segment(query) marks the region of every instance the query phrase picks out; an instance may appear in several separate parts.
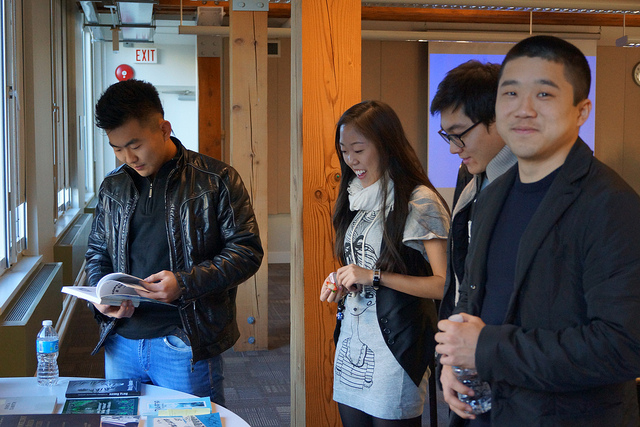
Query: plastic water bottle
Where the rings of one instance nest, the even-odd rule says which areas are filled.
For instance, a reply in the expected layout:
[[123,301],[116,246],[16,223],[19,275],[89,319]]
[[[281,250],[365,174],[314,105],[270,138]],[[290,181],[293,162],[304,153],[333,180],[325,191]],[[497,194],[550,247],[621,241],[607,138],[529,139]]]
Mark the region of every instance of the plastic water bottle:
[[[474,396],[458,393],[459,400],[471,406],[472,410],[471,413],[475,415],[485,413],[491,409],[491,392],[490,385],[480,379],[477,370],[462,368],[457,366],[453,366],[452,369],[457,378],[461,383],[474,390]],[[460,322],[464,322],[463,317],[458,314],[449,317],[449,321]]]
[[59,350],[59,338],[55,329],[53,328],[51,319],[42,321],[42,327],[37,336],[36,344],[38,364],[37,373],[38,384],[42,386],[52,386],[58,383],[59,371],[57,361]]

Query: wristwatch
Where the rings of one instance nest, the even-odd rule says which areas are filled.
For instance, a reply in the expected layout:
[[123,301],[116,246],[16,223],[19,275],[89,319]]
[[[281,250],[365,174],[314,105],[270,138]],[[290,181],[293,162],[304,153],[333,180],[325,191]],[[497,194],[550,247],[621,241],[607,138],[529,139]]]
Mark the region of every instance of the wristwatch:
[[372,284],[374,287],[378,287],[380,284],[380,269],[374,269],[373,276]]

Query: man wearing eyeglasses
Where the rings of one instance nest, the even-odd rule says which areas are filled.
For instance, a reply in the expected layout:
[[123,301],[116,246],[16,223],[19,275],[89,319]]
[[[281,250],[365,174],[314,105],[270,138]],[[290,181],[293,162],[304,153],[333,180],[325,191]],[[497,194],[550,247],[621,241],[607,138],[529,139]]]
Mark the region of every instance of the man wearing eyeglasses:
[[496,130],[495,121],[495,105],[500,65],[471,60],[449,71],[438,87],[430,109],[432,116],[439,112],[441,120],[441,129],[438,133],[449,146],[451,153],[459,155],[462,160],[462,167],[466,167],[473,176],[472,180],[466,184],[454,206],[448,242],[448,266],[444,297],[441,304],[440,317],[447,318],[451,313],[457,300],[458,289],[463,277],[471,226],[471,213],[478,193],[496,178],[508,170],[517,160]]

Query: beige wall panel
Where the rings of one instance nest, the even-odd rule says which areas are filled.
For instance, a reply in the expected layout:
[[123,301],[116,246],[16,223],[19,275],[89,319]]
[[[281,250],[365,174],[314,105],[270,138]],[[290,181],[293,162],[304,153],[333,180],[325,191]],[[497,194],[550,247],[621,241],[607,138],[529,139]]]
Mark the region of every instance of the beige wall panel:
[[280,56],[268,58],[268,138],[269,142],[268,155],[269,166],[268,177],[269,197],[268,215],[286,214],[290,212],[289,186],[290,180],[290,120],[291,66],[290,39],[280,39]]
[[[269,168],[268,169],[268,214],[273,215],[278,213],[278,199],[281,195],[281,191],[278,180],[278,170],[280,166],[278,163],[278,151],[280,143],[279,139],[280,135],[279,131],[278,120],[279,116],[284,115],[288,115],[288,111],[280,111],[279,98],[285,95],[281,93],[280,87],[278,83],[279,77],[279,62],[280,58],[269,57],[267,61],[268,65],[267,89],[268,109],[267,113],[268,137],[268,152],[267,156]],[[288,201],[288,193],[286,196]]]
[[278,63],[278,86],[281,92],[278,98],[278,103],[277,108],[279,112],[277,119],[278,131],[278,140],[277,145],[278,163],[272,167],[277,167],[278,178],[277,213],[284,214],[290,213],[290,196],[289,192],[290,182],[290,165],[291,151],[290,147],[291,107],[291,39],[287,38],[280,41],[280,57]]
[[[640,137],[640,86],[634,83],[632,77],[632,71],[635,65],[640,62],[640,49],[628,48],[618,48],[624,50],[626,57],[626,61],[612,64],[614,67],[623,68],[625,91],[625,101],[623,106],[619,102],[616,108],[617,112],[623,107],[624,115],[624,134],[623,159],[623,171],[622,176],[636,191],[640,193],[640,145],[639,141]],[[624,63],[624,67],[620,66]]]
[[394,41],[367,41],[362,42],[362,100],[380,100],[389,104],[399,116],[409,140],[412,144],[426,171],[427,159],[427,127],[428,99],[427,95],[428,85],[428,52],[425,43]]
[[609,47],[600,46],[597,51],[596,118],[595,153],[598,158],[611,167],[627,181],[636,191],[640,192],[640,145],[637,140],[640,133],[640,123],[638,111],[640,110],[640,87],[633,82],[632,75],[632,69],[640,60],[640,49]]
[[382,95],[381,92],[381,46],[382,42],[380,41],[363,40],[362,45],[362,100],[380,100]]
[[624,115],[620,113],[620,108],[625,96],[625,68],[624,64],[625,58],[624,48],[610,47],[598,47],[596,75],[597,80],[596,89],[596,109],[591,114],[596,114],[595,138],[595,156],[622,175],[623,171],[623,159]]
[[381,43],[381,99],[390,105],[396,112],[400,118],[408,138],[415,150],[425,170],[427,166],[428,77],[428,51],[425,43],[413,42],[400,42],[386,41]]

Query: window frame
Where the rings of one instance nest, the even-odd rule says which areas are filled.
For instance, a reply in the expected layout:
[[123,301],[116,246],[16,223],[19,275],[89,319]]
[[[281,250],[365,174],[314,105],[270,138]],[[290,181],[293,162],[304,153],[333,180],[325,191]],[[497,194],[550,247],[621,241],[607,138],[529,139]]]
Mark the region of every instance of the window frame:
[[21,100],[24,84],[23,80],[21,28],[17,23],[21,21],[20,10],[16,4],[18,0],[4,0],[0,16],[0,55],[1,73],[0,77],[3,90],[0,112],[3,124],[1,133],[2,141],[2,183],[0,196],[2,201],[0,225],[4,236],[0,258],[0,275],[19,260],[22,253],[27,248],[25,150],[25,143],[23,134],[24,126],[24,113],[21,107]]

